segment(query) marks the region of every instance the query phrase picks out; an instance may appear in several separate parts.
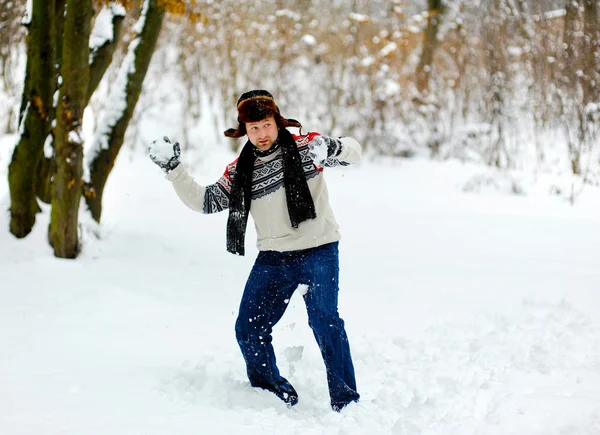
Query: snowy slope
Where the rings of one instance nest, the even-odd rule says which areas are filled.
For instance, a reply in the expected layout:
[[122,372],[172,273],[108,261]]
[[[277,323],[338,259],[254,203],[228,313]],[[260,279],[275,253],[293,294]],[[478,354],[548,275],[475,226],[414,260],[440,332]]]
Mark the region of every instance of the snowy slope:
[[[0,435],[249,434],[374,434],[597,435],[600,431],[600,276],[598,261],[600,241],[600,192],[589,187],[574,206],[548,194],[549,180],[526,186],[527,195],[515,196],[487,189],[467,194],[462,188],[485,169],[454,163],[436,163],[423,160],[369,163],[326,171],[334,209],[342,230],[340,310],[350,337],[362,401],[339,414],[330,412],[323,364],[308,325],[301,297],[296,294],[273,336],[280,368],[300,393],[300,403],[290,410],[271,394],[249,388],[233,330],[241,291],[256,253],[252,226],[247,237],[248,255],[242,258],[225,253],[225,214],[204,217],[183,207],[160,172],[146,157],[128,155],[125,149],[107,185],[103,226],[97,239],[86,222],[84,254],[76,261],[54,259],[45,239],[49,214],[44,212],[30,237],[18,242],[5,230],[0,231]],[[8,141],[0,137],[0,228],[6,229]],[[215,153],[194,170],[202,182],[214,182],[232,155]]]

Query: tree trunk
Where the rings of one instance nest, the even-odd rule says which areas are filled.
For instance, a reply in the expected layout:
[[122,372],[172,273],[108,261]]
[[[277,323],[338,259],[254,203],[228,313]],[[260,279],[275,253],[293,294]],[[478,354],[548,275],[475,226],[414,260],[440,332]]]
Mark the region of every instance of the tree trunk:
[[423,36],[423,46],[421,58],[416,70],[417,80],[417,86],[422,95],[428,94],[431,71],[431,67],[433,60],[434,54],[438,44],[437,37],[439,24],[441,16],[441,0],[428,0],[428,9],[427,26]]
[[493,0],[493,5],[485,22],[484,33],[487,49],[487,63],[490,75],[489,92],[489,121],[495,130],[497,135],[487,151],[487,164],[499,168],[510,166],[510,157],[506,147],[506,107],[505,96],[507,92],[507,73],[509,69],[507,62],[507,55],[506,51],[495,45],[499,38],[507,38],[508,33],[508,18],[504,13],[504,0]]
[[563,54],[563,78],[567,81],[569,86],[574,86],[576,77],[575,73],[577,69],[576,60],[578,56],[578,45],[575,37],[576,33],[576,25],[579,13],[579,7],[576,1],[570,0],[566,0],[565,8],[566,12],[564,20],[563,41],[563,45],[564,49]]
[[35,194],[35,179],[36,169],[43,156],[43,146],[50,129],[52,117],[52,101],[55,79],[54,36],[53,31],[55,0],[33,0],[27,42],[27,60],[25,84],[20,115],[20,139],[13,153],[12,160],[9,166],[9,183],[11,198],[11,209],[10,232],[21,239],[30,233],[35,222],[35,215],[39,209]]
[[102,198],[105,185],[124,140],[126,130],[140,95],[144,79],[158,40],[165,12],[163,7],[158,6],[158,0],[144,0],[138,25],[143,24],[139,33],[129,45],[128,52],[119,72],[119,76],[109,98],[108,110],[102,119],[92,146],[92,154],[88,156],[90,171],[90,180],[86,183],[84,192],[87,205],[94,219],[100,223],[102,208]]
[[584,0],[584,43],[585,47],[584,52],[584,78],[585,82],[584,89],[584,106],[591,102],[597,102],[599,94],[598,89],[600,85],[600,60],[598,59],[600,47],[600,22],[598,0]]
[[83,170],[82,131],[82,121],[89,80],[89,41],[92,12],[92,0],[68,0],[65,20],[61,71],[62,83],[59,93],[54,140],[56,171],[52,185],[52,207],[49,234],[49,242],[53,246],[55,256],[63,258],[75,258],[79,252],[78,229],[78,212],[81,195]]
[[[120,32],[125,14],[125,10],[121,4],[112,2],[109,6],[104,6],[112,12],[112,23],[113,33],[112,38],[94,48],[90,54],[90,78],[84,107],[87,107],[90,99],[103,77],[111,62],[120,38]],[[38,166],[37,175],[36,194],[43,203],[51,204],[51,192],[52,178],[56,168],[56,163],[54,157],[43,157]],[[61,51],[64,26],[64,11],[66,0],[57,0],[55,27],[61,35],[56,39],[57,51],[62,59]],[[60,58],[57,63],[60,64]]]

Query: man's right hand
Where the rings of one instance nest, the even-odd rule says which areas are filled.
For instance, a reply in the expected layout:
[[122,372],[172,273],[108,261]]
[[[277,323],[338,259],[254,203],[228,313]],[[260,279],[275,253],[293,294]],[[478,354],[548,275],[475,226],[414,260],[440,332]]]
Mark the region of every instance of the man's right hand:
[[178,142],[172,143],[169,138],[165,136],[162,139],[153,141],[148,148],[149,155],[150,159],[162,169],[166,174],[177,167],[180,163],[179,157],[181,153],[180,147]]

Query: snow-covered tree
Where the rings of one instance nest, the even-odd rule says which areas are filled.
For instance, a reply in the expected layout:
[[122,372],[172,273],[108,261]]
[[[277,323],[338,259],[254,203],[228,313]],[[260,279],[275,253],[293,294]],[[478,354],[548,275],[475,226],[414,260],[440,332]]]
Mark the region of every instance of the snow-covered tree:
[[[188,13],[186,3],[178,0],[143,0],[140,5],[128,1],[80,0],[31,0],[24,21],[28,30],[25,84],[20,114],[19,141],[15,148],[9,170],[9,183],[11,195],[11,217],[10,230],[16,237],[24,237],[29,234],[35,222],[35,216],[39,209],[38,199],[52,204],[51,221],[48,236],[57,257],[76,258],[80,249],[78,235],[79,203],[83,193],[93,217],[99,222],[103,189],[124,139],[124,135],[135,108],[166,12],[181,14]],[[138,13],[139,17],[130,32],[132,37],[117,81],[112,88],[111,103],[93,140],[92,151],[86,160],[88,177],[83,183],[84,165],[83,153],[85,138],[82,131],[84,110],[102,79],[118,46],[126,7]],[[194,19],[199,16],[191,12],[189,16]],[[99,12],[94,14],[94,5]]]

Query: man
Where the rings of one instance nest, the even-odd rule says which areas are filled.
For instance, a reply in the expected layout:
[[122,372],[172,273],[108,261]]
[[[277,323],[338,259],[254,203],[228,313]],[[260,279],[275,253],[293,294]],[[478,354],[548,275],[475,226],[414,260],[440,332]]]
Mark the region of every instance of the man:
[[348,404],[359,399],[349,345],[343,321],[338,314],[338,278],[339,274],[338,243],[341,237],[329,203],[323,168],[359,162],[362,148],[353,138],[336,139],[315,133],[299,136],[292,135],[285,127],[302,127],[297,120],[283,118],[271,94],[264,90],[255,90],[243,94],[237,102],[238,128],[225,131],[227,137],[237,138],[247,135],[248,139],[238,158],[227,167],[224,174],[215,184],[204,187],[196,183],[179,161],[179,143],[171,144],[168,138],[153,142],[150,148],[150,156],[166,173],[180,199],[190,208],[205,214],[229,209],[227,228],[227,250],[232,253],[244,256],[244,240],[248,216],[252,215],[256,229],[259,253],[246,284],[235,327],[236,337],[245,360],[251,385],[271,391],[290,406],[297,404],[298,395],[290,383],[279,373],[272,344],[272,328],[280,320],[295,289],[301,284],[308,285],[308,290],[304,295],[309,321],[325,362],[332,409],[339,411]]

